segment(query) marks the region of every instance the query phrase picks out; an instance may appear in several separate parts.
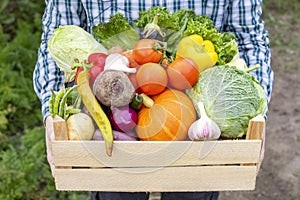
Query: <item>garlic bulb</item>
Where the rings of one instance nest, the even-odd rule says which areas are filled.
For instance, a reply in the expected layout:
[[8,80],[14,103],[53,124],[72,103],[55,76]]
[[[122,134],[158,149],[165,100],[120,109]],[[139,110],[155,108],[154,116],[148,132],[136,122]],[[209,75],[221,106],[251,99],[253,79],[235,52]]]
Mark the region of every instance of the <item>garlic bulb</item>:
[[198,109],[199,107],[200,115],[201,115],[199,119],[194,122],[189,128],[188,133],[189,138],[192,140],[210,140],[217,139],[220,137],[221,133],[219,126],[211,119],[207,116],[204,106],[203,101],[202,103],[201,101],[197,103]]
[[105,63],[104,70],[109,70],[107,69],[114,70],[130,73],[136,73],[136,69],[134,68],[129,68],[129,60],[124,56],[118,53],[113,53],[108,56],[107,57]]

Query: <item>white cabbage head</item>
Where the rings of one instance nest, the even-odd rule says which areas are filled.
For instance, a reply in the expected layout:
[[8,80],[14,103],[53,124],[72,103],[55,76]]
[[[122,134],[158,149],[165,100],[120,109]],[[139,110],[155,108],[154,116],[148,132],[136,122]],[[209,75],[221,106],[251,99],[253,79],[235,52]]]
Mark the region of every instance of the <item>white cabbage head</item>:
[[[232,66],[216,66],[202,72],[197,83],[194,87],[187,90],[186,92],[193,101],[195,105],[199,100],[203,102],[208,116],[217,123],[221,130],[221,136],[228,138],[238,138],[242,137],[246,134],[249,120],[260,114],[266,115],[267,111],[267,99],[262,87],[258,81],[251,75],[244,71]],[[198,114],[200,114],[198,110]]]

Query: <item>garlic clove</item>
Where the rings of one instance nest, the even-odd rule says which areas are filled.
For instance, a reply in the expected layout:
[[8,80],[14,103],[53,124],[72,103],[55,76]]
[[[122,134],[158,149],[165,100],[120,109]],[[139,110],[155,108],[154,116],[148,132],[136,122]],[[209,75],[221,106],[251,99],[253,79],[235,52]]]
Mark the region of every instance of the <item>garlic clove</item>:
[[221,133],[219,126],[212,120],[207,116],[204,106],[203,102],[198,102],[197,105],[200,111],[200,118],[193,123],[189,128],[188,133],[189,138],[192,140],[212,140],[217,139],[220,137]]
[[118,53],[113,53],[108,56],[107,57],[105,63],[104,70],[114,70],[121,71],[129,73],[136,73],[136,69],[134,68],[129,68],[129,61],[126,56],[124,56]]

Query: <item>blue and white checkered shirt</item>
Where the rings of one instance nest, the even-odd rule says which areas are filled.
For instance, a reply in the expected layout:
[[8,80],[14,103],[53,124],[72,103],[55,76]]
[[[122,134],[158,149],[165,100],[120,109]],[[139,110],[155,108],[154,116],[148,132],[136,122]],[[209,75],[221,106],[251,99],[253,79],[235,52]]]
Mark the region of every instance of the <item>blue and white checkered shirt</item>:
[[122,13],[129,21],[138,18],[139,12],[155,6],[162,6],[173,12],[183,9],[193,9],[199,15],[206,15],[213,21],[215,26],[218,30],[235,33],[239,47],[240,55],[246,62],[248,66],[252,66],[258,63],[262,66],[260,69],[251,72],[262,85],[270,102],[273,82],[273,72],[270,66],[270,51],[268,33],[264,28],[264,23],[261,18],[262,10],[262,0],[84,0],[80,1],[70,0],[46,0],[46,6],[42,21],[43,23],[41,45],[38,52],[38,58],[33,78],[35,91],[41,101],[43,118],[49,115],[48,101],[51,94],[50,88],[56,91],[64,87],[64,77],[62,73],[51,58],[48,50],[47,43],[55,28],[61,25],[78,25],[91,33],[92,27],[103,21],[108,21],[110,16],[118,12]]

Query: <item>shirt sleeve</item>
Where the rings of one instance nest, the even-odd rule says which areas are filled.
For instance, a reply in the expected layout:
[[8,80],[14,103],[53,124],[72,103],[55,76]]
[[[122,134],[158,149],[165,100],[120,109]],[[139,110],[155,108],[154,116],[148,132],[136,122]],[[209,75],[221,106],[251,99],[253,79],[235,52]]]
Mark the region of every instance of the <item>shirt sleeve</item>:
[[264,90],[269,103],[270,102],[272,90],[274,74],[270,64],[271,56],[270,49],[268,32],[264,27],[264,22],[261,18],[262,10],[262,0],[247,1],[249,0],[233,0],[232,3],[228,9],[228,15],[225,22],[224,31],[228,31],[232,32],[236,35],[236,39],[239,46],[240,57],[244,59],[249,67],[259,64],[260,68],[256,70],[250,72],[261,84]]
[[71,24],[76,25],[83,27],[85,23],[86,16],[82,4],[78,1],[57,1],[49,0],[51,1],[46,1],[46,5],[42,20],[42,31],[41,42],[40,47],[38,51],[38,57],[35,68],[33,74],[33,81],[34,89],[41,102],[41,108],[42,112],[43,120],[50,114],[49,109],[49,99],[51,95],[51,90],[56,91],[61,90],[64,86],[64,76],[63,72],[59,70],[55,63],[49,54],[48,47],[48,41],[53,33],[54,29],[62,25],[67,25]]

